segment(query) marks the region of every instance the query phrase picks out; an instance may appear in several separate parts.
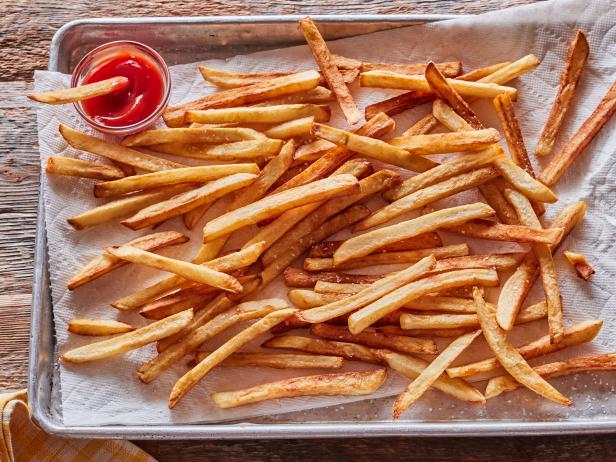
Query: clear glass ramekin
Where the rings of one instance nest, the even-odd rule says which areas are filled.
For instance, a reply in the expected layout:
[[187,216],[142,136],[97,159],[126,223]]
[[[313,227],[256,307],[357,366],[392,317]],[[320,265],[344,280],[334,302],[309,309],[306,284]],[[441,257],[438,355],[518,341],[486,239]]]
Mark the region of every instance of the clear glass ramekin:
[[141,131],[154,123],[162,114],[168,104],[171,91],[171,80],[168,68],[162,57],[153,49],[141,43],[133,41],[115,41],[101,45],[87,53],[77,65],[72,75],[71,87],[79,86],[83,80],[95,65],[106,59],[119,51],[132,51],[146,56],[158,67],[163,81],[163,98],[155,110],[147,117],[141,121],[127,126],[110,126],[99,123],[85,112],[80,102],[74,103],[74,107],[82,118],[93,128],[104,133],[116,135],[127,135]]

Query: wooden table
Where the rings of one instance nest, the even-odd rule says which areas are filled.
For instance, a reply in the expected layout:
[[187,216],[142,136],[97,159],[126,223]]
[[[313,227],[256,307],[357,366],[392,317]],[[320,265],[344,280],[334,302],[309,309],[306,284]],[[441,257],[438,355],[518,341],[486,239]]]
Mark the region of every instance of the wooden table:
[[[359,9],[347,0],[318,1],[221,0],[170,2],[163,0],[147,0],[130,4],[111,0],[88,1],[44,0],[29,2],[12,2],[0,0],[0,95],[0,257],[0,391],[27,387],[27,357],[39,164],[35,111],[23,95],[30,89],[34,70],[46,68],[50,41],[55,31],[69,20],[88,17],[125,16],[234,15],[258,14],[441,13],[475,14],[530,2],[534,0],[389,0],[363,0]],[[568,460],[600,461],[616,460],[616,438],[610,435],[513,438],[452,438],[448,439],[410,438],[353,439],[226,442],[137,442],[161,461],[184,460],[224,460],[228,461],[265,460],[393,460],[399,457],[407,460],[430,461],[563,461]]]

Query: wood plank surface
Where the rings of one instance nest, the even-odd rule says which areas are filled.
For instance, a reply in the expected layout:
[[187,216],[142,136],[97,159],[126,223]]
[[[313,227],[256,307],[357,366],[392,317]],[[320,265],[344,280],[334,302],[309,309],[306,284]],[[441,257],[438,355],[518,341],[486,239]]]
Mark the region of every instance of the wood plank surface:
[[[442,13],[475,14],[532,2],[534,0],[366,0],[358,3],[345,0],[278,0],[229,0],[168,2],[164,0],[148,0],[130,3],[107,0],[90,0],[70,2],[63,0],[44,0],[25,2],[0,1],[0,117],[0,390],[18,389],[27,386],[27,359],[34,242],[39,170],[35,111],[24,95],[30,90],[34,69],[46,69],[50,41],[55,31],[66,22],[87,17],[130,16],[229,15],[268,14]],[[137,443],[161,461],[191,461],[224,460],[228,462],[260,460],[282,461],[287,460],[350,460],[485,461],[616,461],[616,437],[609,435],[495,438],[401,438],[266,441],[262,440],[246,441],[193,442],[185,441],[166,442],[146,441]]]

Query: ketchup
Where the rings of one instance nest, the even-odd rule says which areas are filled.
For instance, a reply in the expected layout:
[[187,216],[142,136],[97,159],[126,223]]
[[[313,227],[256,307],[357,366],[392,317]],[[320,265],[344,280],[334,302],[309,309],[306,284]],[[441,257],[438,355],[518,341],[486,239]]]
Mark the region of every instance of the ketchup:
[[120,127],[129,126],[142,121],[152,114],[160,105],[164,97],[164,84],[161,72],[154,61],[144,54],[134,51],[119,51],[95,64],[83,79],[82,84],[92,83],[118,76],[123,76],[129,79],[129,85],[125,88],[116,92],[85,100],[81,104],[85,113],[99,124],[112,127]]

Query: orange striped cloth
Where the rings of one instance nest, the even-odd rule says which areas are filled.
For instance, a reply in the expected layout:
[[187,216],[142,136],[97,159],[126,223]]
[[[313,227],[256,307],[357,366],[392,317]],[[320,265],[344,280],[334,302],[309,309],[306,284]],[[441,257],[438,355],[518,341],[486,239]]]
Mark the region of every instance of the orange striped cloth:
[[114,461],[137,462],[156,462],[156,460],[136,446],[127,441],[113,440],[100,440],[66,439],[47,434],[34,425],[30,419],[26,390],[0,395],[0,406],[1,428],[2,432],[0,440],[0,462],[110,462]]

